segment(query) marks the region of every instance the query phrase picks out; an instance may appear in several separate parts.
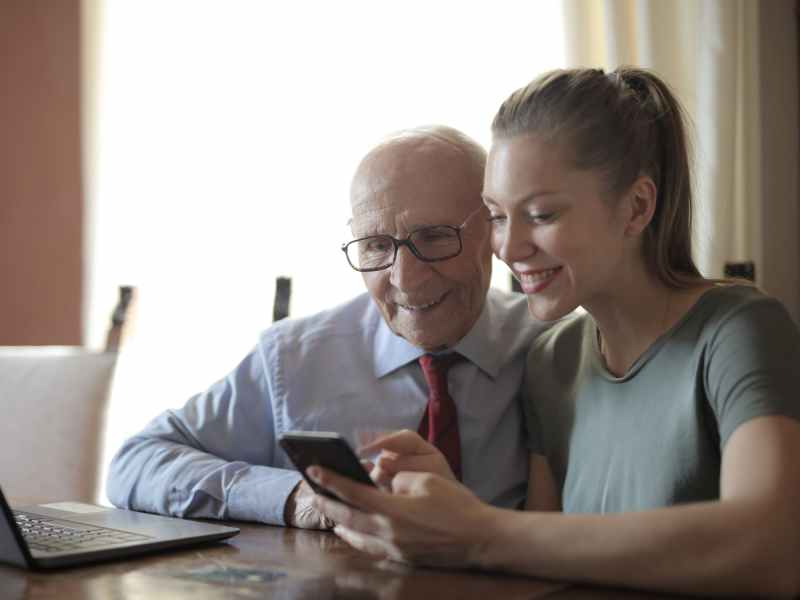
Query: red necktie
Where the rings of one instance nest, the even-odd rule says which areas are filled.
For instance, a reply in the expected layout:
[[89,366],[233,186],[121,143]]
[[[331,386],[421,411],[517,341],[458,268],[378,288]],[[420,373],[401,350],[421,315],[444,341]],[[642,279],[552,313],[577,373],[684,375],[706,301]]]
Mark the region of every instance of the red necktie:
[[454,353],[439,356],[426,354],[419,358],[419,362],[429,389],[429,400],[418,430],[419,434],[443,453],[457,479],[461,481],[461,453],[457,409],[448,389],[447,374],[451,366],[463,359],[461,355]]

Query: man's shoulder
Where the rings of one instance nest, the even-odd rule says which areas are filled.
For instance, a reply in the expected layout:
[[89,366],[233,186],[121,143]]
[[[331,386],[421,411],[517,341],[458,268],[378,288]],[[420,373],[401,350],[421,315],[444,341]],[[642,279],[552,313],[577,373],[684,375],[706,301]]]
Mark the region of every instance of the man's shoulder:
[[277,344],[303,345],[308,344],[323,345],[327,342],[335,342],[349,338],[368,338],[372,336],[380,322],[381,317],[368,293],[364,293],[336,306],[305,317],[285,319],[276,323],[261,333],[259,343],[263,346],[273,346]]
[[504,324],[507,322],[514,322],[519,325],[521,321],[523,325],[536,322],[529,315],[526,296],[520,293],[501,290],[496,288],[490,288],[487,294],[486,300],[488,308],[491,314],[493,321],[499,324]]
[[493,329],[505,335],[511,334],[515,337],[523,338],[528,342],[544,331],[552,327],[553,323],[540,321],[531,316],[528,307],[526,294],[505,291],[494,288],[490,288],[487,298],[487,305]]

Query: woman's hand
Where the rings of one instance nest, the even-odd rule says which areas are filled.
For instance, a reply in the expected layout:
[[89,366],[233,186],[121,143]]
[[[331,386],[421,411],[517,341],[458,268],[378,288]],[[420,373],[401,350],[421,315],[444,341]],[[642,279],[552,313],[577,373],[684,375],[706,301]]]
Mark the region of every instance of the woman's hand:
[[313,507],[337,524],[333,531],[353,547],[368,553],[407,563],[445,567],[464,567],[475,566],[492,538],[492,528],[497,510],[483,503],[467,489],[455,481],[427,473],[400,472],[393,478],[391,493],[360,484],[320,467],[310,467],[307,473],[312,479],[352,506],[318,495],[313,499]]
[[372,479],[381,487],[391,489],[392,480],[398,473],[403,471],[435,473],[444,478],[457,481],[445,457],[437,448],[426,441],[417,433],[410,430],[401,430],[383,437],[359,449],[361,456],[381,452],[374,462],[374,467],[371,472]]

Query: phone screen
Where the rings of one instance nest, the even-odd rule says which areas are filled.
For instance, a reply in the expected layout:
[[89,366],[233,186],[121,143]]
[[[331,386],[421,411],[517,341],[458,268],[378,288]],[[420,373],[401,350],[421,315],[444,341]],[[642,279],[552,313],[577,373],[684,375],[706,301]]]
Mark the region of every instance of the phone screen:
[[306,477],[305,470],[312,465],[325,467],[339,474],[364,484],[374,486],[374,484],[358,458],[344,438],[335,432],[307,432],[293,431],[279,435],[279,443],[295,466],[315,492],[329,497],[338,498]]

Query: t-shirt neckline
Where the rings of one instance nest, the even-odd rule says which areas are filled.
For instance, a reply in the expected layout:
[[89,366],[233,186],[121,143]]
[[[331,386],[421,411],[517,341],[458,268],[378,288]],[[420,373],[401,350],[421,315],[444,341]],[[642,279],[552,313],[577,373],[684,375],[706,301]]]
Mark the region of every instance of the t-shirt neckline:
[[590,333],[592,352],[592,362],[602,376],[609,381],[619,383],[624,382],[632,378],[660,349],[699,309],[713,293],[726,288],[735,287],[735,285],[716,284],[703,292],[695,302],[673,326],[662,334],[643,352],[623,375],[617,377],[611,373],[606,366],[599,345],[599,331],[591,315],[587,314],[590,325]]

